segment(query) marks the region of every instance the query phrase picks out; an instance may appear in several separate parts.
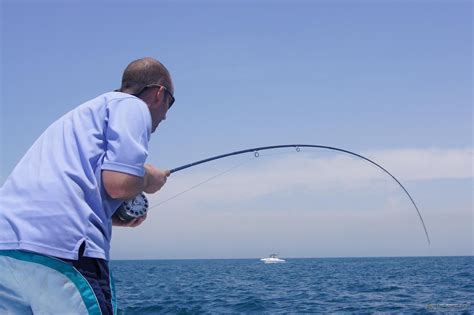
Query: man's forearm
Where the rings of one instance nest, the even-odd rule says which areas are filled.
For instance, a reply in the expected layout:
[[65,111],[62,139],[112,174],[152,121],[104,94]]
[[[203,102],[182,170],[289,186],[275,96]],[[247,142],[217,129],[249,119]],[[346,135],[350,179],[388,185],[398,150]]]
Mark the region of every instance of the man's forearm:
[[144,177],[141,177],[123,173],[111,171],[104,170],[102,173],[102,178],[105,189],[108,195],[113,199],[126,200],[133,198],[145,190],[148,179],[147,171]]

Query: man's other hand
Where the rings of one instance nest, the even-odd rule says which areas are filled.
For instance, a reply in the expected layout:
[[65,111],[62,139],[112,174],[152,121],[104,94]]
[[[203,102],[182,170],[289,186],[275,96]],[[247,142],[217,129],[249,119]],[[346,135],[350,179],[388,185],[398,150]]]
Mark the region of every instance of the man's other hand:
[[147,215],[145,214],[144,216],[131,220],[133,221],[127,222],[126,222],[120,219],[116,212],[112,217],[112,224],[113,226],[128,227],[136,227],[143,223],[146,219]]

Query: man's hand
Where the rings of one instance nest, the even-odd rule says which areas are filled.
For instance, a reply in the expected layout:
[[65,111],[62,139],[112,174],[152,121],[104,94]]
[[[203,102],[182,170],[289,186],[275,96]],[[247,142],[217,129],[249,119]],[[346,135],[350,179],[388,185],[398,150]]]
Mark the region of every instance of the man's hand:
[[145,164],[145,167],[144,165],[146,171],[144,185],[145,185],[144,190],[147,193],[154,193],[161,189],[166,182],[168,176],[169,178],[170,174],[170,171],[166,170],[161,170],[149,164]]
[[[125,200],[133,198],[143,191],[147,193],[154,193],[161,189],[170,175],[170,171],[166,170],[161,170],[149,164],[145,164],[145,173],[144,177],[133,176],[128,174],[104,170],[102,174],[105,187],[108,194],[111,198]],[[116,213],[112,217],[112,226],[130,227],[134,227],[138,226],[146,219],[146,215],[135,219],[129,222],[122,221]]]
[[131,220],[133,221],[127,222],[123,221],[119,218],[117,214],[114,214],[112,217],[112,224],[113,226],[128,227],[136,227],[140,225],[140,224],[144,222],[147,216],[146,213],[144,216]]

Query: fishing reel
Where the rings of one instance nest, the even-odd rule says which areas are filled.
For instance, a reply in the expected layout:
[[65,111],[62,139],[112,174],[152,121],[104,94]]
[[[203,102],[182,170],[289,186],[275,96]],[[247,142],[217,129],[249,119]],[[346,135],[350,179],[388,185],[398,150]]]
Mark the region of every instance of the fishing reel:
[[119,218],[123,221],[128,223],[135,219],[143,216],[147,214],[149,206],[148,201],[144,193],[142,193],[137,196],[127,201],[123,202],[116,212]]

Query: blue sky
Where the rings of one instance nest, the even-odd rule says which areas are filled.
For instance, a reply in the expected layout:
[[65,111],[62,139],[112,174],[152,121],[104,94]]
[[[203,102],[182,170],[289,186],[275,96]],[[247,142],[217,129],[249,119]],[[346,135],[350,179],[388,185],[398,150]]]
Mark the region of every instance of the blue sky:
[[[333,153],[314,151],[274,156],[246,164],[232,172],[156,208],[142,228],[114,231],[113,258],[205,258],[258,257],[273,251],[292,257],[427,255],[473,255],[473,194],[472,3],[468,1],[181,1],[3,1],[1,8],[1,53],[0,182],[4,181],[17,162],[43,130],[58,117],[88,99],[118,87],[124,67],[134,59],[150,55],[160,60],[171,70],[176,89],[176,104],[152,137],[149,162],[163,168],[171,168],[213,155],[255,146],[298,142],[336,146],[367,155],[384,165],[405,184],[419,205],[432,237],[433,245],[427,246],[415,212],[395,184],[368,165]],[[240,162],[243,157],[218,162],[173,175],[162,192],[150,197],[153,205]]]

